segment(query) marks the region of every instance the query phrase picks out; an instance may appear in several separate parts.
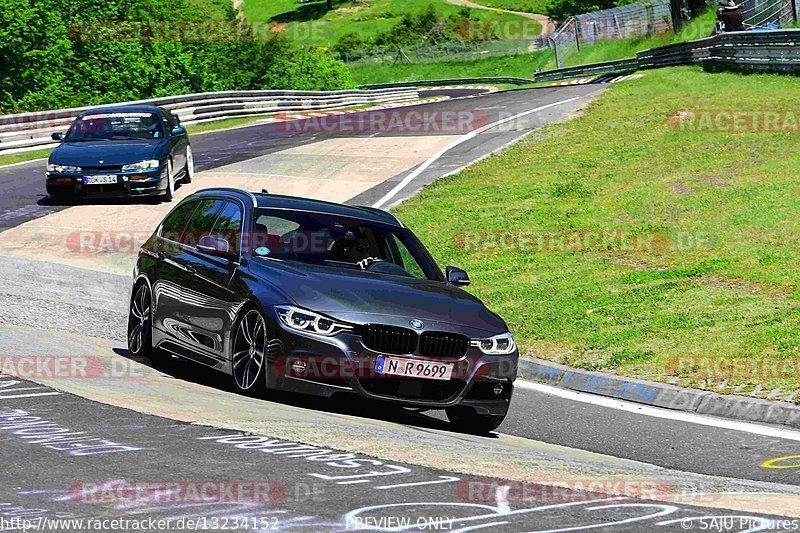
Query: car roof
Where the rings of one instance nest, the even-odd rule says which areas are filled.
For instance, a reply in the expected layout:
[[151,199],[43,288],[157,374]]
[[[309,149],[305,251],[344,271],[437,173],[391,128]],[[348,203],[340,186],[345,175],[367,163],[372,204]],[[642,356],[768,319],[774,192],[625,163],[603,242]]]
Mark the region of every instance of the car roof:
[[89,109],[81,113],[80,116],[103,113],[129,113],[142,112],[157,113],[161,111],[161,108],[151,105],[122,105],[118,106],[106,106]]
[[307,198],[273,194],[265,192],[255,193],[241,189],[231,188],[210,188],[199,191],[192,196],[215,195],[229,195],[234,196],[247,203],[259,208],[276,209],[285,209],[298,211],[311,212],[343,216],[400,227],[405,227],[394,215],[386,211],[376,208],[364,206],[353,206]]

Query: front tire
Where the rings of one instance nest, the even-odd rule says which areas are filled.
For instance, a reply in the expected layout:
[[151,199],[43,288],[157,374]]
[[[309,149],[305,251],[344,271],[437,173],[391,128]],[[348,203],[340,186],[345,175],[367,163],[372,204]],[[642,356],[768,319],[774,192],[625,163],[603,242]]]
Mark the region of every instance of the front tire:
[[263,392],[266,388],[267,358],[267,331],[265,319],[261,313],[255,309],[247,310],[237,324],[234,336],[232,355],[232,371],[233,383],[237,390],[244,393]]
[[454,406],[445,410],[452,427],[460,432],[474,434],[484,435],[493,431],[499,427],[505,419],[506,415],[479,415],[472,408],[464,406]]
[[192,151],[191,146],[187,146],[186,153],[186,163],[184,169],[183,177],[182,181],[186,184],[188,184],[192,182],[194,175],[194,164]]
[[173,168],[173,163],[171,159],[168,161],[167,170],[168,174],[167,181],[167,187],[163,197],[165,202],[172,202],[174,197],[175,189],[175,180]]

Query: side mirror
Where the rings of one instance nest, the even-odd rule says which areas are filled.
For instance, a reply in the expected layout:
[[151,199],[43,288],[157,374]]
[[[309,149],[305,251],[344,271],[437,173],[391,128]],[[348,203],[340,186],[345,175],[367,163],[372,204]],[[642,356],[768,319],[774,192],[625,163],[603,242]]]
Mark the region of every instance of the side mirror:
[[453,285],[458,286],[467,286],[471,283],[468,274],[464,270],[451,266],[446,266],[446,274],[447,282]]
[[51,139],[55,141],[63,142],[63,134],[60,132],[56,132],[51,134]]
[[176,126],[178,127],[173,128],[171,132],[172,135],[177,136],[186,134],[186,130],[185,127],[181,126]]
[[200,252],[209,255],[221,257],[227,257],[231,255],[230,246],[228,240],[223,237],[217,236],[207,235],[200,238],[195,248]]

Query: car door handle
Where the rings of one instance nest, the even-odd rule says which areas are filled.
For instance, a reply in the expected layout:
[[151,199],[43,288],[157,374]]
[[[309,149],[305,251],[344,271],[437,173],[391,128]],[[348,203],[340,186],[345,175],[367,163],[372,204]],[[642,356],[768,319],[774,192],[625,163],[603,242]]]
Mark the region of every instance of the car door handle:
[[156,257],[160,260],[162,261],[166,259],[167,255],[165,252],[161,251],[160,251],[156,253]]
[[188,273],[193,275],[196,274],[196,268],[190,265],[181,265],[184,270]]

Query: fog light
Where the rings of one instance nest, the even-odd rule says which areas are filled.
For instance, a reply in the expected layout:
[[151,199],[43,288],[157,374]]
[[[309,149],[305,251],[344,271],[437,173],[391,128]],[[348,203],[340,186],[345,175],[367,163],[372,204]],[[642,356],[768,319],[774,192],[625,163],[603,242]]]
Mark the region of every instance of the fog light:
[[494,395],[497,396],[501,396],[503,393],[504,389],[504,385],[499,383],[494,386],[493,391]]
[[307,365],[306,362],[300,361],[294,361],[291,365],[292,370],[296,373],[303,373],[306,369]]

